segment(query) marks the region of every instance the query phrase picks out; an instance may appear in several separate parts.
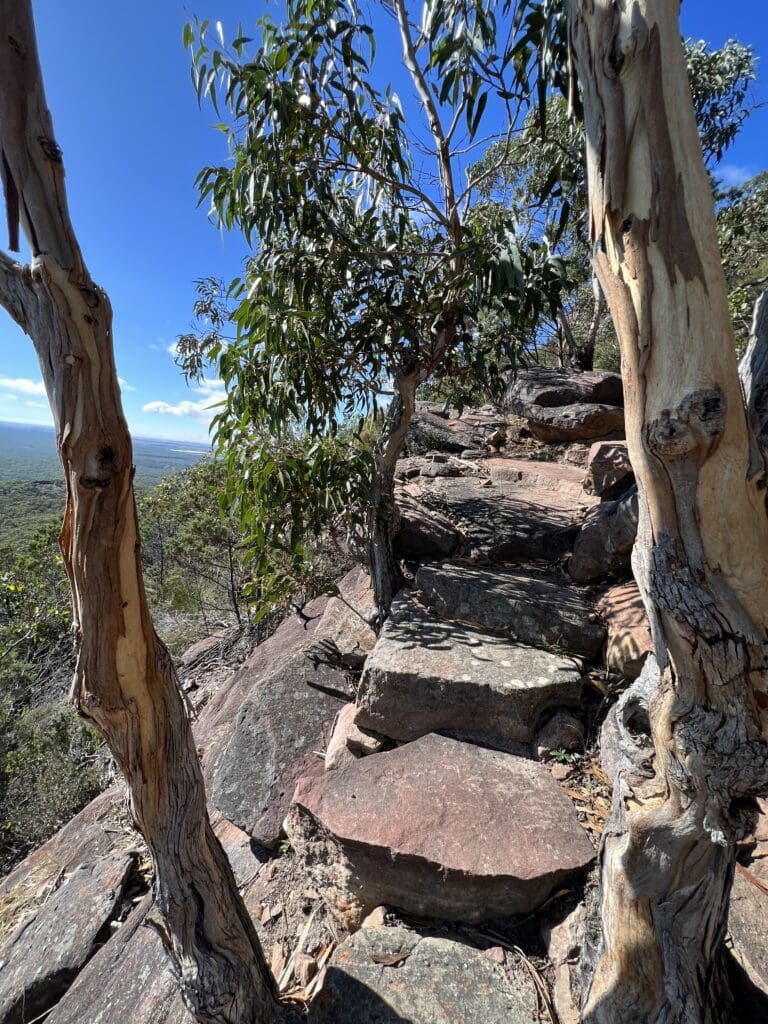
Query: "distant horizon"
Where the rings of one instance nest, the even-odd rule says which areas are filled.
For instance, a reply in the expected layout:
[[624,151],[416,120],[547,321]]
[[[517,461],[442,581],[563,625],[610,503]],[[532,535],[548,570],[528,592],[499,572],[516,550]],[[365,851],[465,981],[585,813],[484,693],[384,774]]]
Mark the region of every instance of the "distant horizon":
[[[134,432],[130,431],[130,438],[151,441],[159,441],[184,445],[192,445],[200,448],[212,450],[213,446],[211,441],[198,440],[187,437],[152,435]],[[0,424],[14,427],[31,428],[45,430],[55,434],[55,429],[52,424],[20,420],[13,420],[0,416]]]

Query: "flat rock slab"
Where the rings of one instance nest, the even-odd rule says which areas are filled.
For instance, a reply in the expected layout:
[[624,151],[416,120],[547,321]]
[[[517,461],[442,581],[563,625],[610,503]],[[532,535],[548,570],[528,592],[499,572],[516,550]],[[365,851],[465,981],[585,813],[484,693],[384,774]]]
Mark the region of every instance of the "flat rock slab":
[[531,646],[555,648],[578,656],[593,658],[601,652],[606,630],[583,595],[575,588],[552,576],[499,568],[484,568],[465,563],[443,563],[438,565],[424,565],[417,571],[416,582],[427,604],[441,617],[464,620],[488,630],[501,632]]
[[[308,1016],[311,1024],[475,1024],[532,1024],[531,1010],[536,1004],[535,992],[531,991],[522,995],[512,989],[502,970],[476,949],[450,939],[420,936],[408,928],[362,929],[341,945],[332,957],[321,991],[313,1002]],[[391,963],[400,954],[403,960]]]
[[577,705],[581,694],[581,670],[576,660],[510,641],[465,624],[436,618],[406,592],[395,598],[390,615],[374,649],[367,659],[357,696],[356,723],[400,741],[411,741],[430,732],[443,731],[500,749],[513,751],[532,741],[542,715],[551,708]]
[[433,734],[391,751],[370,756],[318,778],[302,779],[297,786],[292,809],[286,824],[289,837],[308,873],[343,922],[355,926],[378,904],[392,905],[414,914],[476,922],[508,914],[527,913],[538,907],[562,880],[588,866],[595,851],[577,821],[572,803],[542,764]]
[[[425,504],[445,513],[462,531],[467,539],[465,552],[494,562],[534,559],[555,560],[570,549],[587,510],[597,501],[581,490],[581,478],[568,480],[567,474],[573,467],[559,467],[566,470],[555,487],[555,475],[549,475],[543,486],[537,486],[530,476],[520,478],[520,468],[509,469],[510,477],[502,479],[497,465],[495,478],[466,477],[450,479],[442,478],[423,486],[419,498]],[[541,480],[544,470],[524,470],[529,474],[537,472]]]
[[60,999],[106,937],[105,931],[120,905],[125,884],[135,865],[135,855],[118,853],[78,867],[32,916],[23,921],[0,950],[0,1023],[5,1024],[24,1024],[42,1015]]
[[282,835],[282,825],[298,777],[323,771],[323,762],[316,752],[323,750],[349,685],[346,670],[334,661],[333,645],[342,654],[355,651],[362,655],[375,644],[375,636],[363,617],[370,609],[370,594],[367,581],[360,575],[357,587],[341,588],[349,605],[338,599],[330,601],[308,644],[299,640],[293,650],[284,653],[272,671],[266,670],[252,686],[238,713],[232,734],[214,777],[212,803],[221,813],[267,848],[274,848]]

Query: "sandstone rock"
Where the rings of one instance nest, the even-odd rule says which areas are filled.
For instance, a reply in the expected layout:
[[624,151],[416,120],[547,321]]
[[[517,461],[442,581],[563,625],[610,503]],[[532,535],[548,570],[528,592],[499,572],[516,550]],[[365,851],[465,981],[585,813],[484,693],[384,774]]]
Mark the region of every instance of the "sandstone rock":
[[531,1024],[531,1007],[536,1004],[535,992],[529,991],[522,997],[512,989],[502,970],[479,951],[451,939],[431,937],[424,938],[409,929],[399,927],[363,930],[352,936],[336,950],[328,968],[322,988],[311,1007],[309,1017],[310,1024],[460,1024]]
[[581,989],[579,963],[586,925],[586,912],[583,904],[579,904],[562,921],[545,926],[543,930],[543,938],[554,969],[554,983],[552,987],[553,1001],[561,1024],[580,1024],[581,1020],[580,1006],[581,1000]]
[[292,844],[313,881],[342,920],[356,926],[376,905],[393,905],[411,913],[476,922],[499,915],[530,912],[544,900],[562,880],[590,864],[594,850],[577,822],[573,806],[544,766],[528,760],[432,734],[394,750],[363,759],[320,778],[303,779],[298,783],[286,827]]
[[729,933],[733,944],[734,953],[750,980],[768,995],[768,897],[737,867],[732,888],[728,924]]
[[578,705],[581,689],[581,667],[572,659],[516,643],[465,624],[435,618],[407,592],[397,596],[379,640],[367,661],[358,692],[357,722],[399,741],[410,741],[431,732],[444,731],[500,749],[519,750],[520,744],[530,743],[542,714],[553,707]]
[[205,662],[214,660],[222,654],[230,644],[236,640],[239,633],[238,628],[225,628],[208,637],[199,640],[184,651],[179,660],[182,669],[188,670],[198,667]]
[[606,631],[580,592],[551,576],[498,568],[480,568],[464,563],[443,563],[439,565],[424,565],[419,568],[416,581],[428,604],[439,616],[465,620],[491,631],[502,631],[530,646],[559,648],[574,654],[592,658],[601,650]]
[[[582,491],[580,475],[568,467],[559,467],[559,483],[553,470],[540,468],[529,470],[507,469],[513,479],[469,477],[437,480],[419,494],[419,499],[423,504],[446,513],[461,529],[467,539],[465,552],[486,561],[504,561],[538,559],[555,560],[570,549],[588,507],[597,501]],[[543,480],[548,473],[544,487],[537,486],[534,479]],[[492,460],[499,474],[498,460]]]
[[483,448],[487,437],[496,431],[506,427],[506,422],[503,416],[493,413],[473,413],[469,411],[460,416],[447,419],[426,410],[418,409],[413,415],[408,430],[408,440],[415,443],[423,450],[433,449],[439,451],[459,453],[468,448]]
[[409,559],[437,559],[450,556],[462,548],[464,540],[460,532],[449,518],[437,510],[428,508],[398,489],[395,496],[399,519],[399,527],[394,537],[394,548],[398,557]]
[[347,704],[338,712],[332,733],[326,749],[324,765],[326,770],[333,770],[360,757],[381,751],[386,743],[385,739],[374,732],[361,728],[358,722],[360,712],[354,703]]
[[149,895],[102,949],[93,958],[46,1020],[46,1024],[194,1024],[194,1019],[184,1006],[174,974],[157,932],[146,925],[146,918],[151,906]]
[[492,480],[514,482],[522,492],[529,489],[538,492],[556,492],[567,497],[574,507],[587,506],[594,504],[583,488],[583,472],[576,466],[553,462],[495,457],[484,460],[483,468],[489,472]]
[[618,406],[623,406],[623,389],[621,375],[603,371],[578,372],[542,367],[534,367],[507,375],[507,388],[503,406],[519,416],[526,417],[531,406],[550,408],[585,403],[594,403]]
[[24,1024],[42,1015],[58,1001],[97,950],[106,930],[120,905],[125,884],[135,865],[135,855],[117,853],[77,867],[35,913],[23,921],[0,950],[0,1023],[5,1024]]
[[319,646],[321,641],[333,644],[342,654],[357,648],[362,654],[373,646],[375,636],[363,617],[352,609],[366,609],[369,602],[368,584],[362,574],[349,576],[343,590],[351,608],[338,598],[330,601],[314,632],[310,653],[297,647],[255,683],[239,711],[232,735],[214,778],[212,802],[219,811],[268,849],[276,846],[282,834],[282,825],[297,778],[308,773],[323,774],[323,760],[314,752],[324,750],[340,703],[332,694],[346,690],[346,672]]
[[537,753],[539,757],[547,757],[554,750],[563,749],[567,751],[575,751],[583,748],[585,737],[584,723],[567,711],[559,710],[547,720],[538,732],[536,740]]
[[107,856],[119,845],[136,851],[142,845],[139,837],[131,831],[124,808],[124,796],[121,786],[114,786],[98,796],[49,840],[33,852],[8,875],[0,881],[0,943],[5,941],[24,919],[34,914],[56,889],[62,877],[70,876],[81,864],[94,864],[103,857]]
[[637,531],[638,515],[637,490],[634,488],[618,500],[605,502],[588,512],[583,524],[575,539],[572,555],[568,565],[569,574],[578,582],[588,582],[610,574],[615,574],[627,570]]
[[595,608],[607,626],[607,638],[605,658],[606,666],[610,671],[631,680],[638,677],[646,659],[653,649],[650,627],[636,582],[613,587],[606,592]]
[[621,407],[602,404],[574,404],[551,408],[532,406],[527,411],[528,426],[534,438],[547,444],[589,440],[595,438],[615,438],[624,436],[624,411]]
[[587,492],[605,499],[617,499],[636,482],[630,461],[626,441],[599,441],[592,445],[589,452],[586,478],[583,486]]

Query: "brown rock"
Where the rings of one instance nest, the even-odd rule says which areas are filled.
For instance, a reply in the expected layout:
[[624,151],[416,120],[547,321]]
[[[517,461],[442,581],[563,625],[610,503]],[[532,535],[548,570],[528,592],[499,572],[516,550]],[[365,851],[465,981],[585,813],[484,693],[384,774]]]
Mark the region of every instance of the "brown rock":
[[638,513],[637,490],[633,488],[616,501],[606,501],[589,511],[575,539],[572,555],[568,564],[569,574],[579,582],[588,582],[609,575],[627,571],[637,531]]
[[398,525],[394,538],[394,548],[398,557],[412,559],[433,559],[450,556],[459,550],[463,545],[463,538],[461,533],[447,516],[435,509],[430,509],[398,488],[395,498],[397,510],[399,514]]
[[554,970],[553,999],[560,1024],[580,1024],[581,1018],[580,1005],[581,1001],[580,960],[586,924],[586,912],[583,904],[578,904],[576,908],[561,921],[553,925],[545,926],[543,936]]
[[307,774],[322,774],[323,762],[316,752],[324,749],[341,703],[333,694],[348,690],[346,670],[319,646],[321,640],[342,654],[354,651],[363,654],[374,645],[375,636],[365,619],[372,605],[367,577],[359,570],[355,570],[339,585],[345,600],[331,599],[313,633],[309,652],[300,645],[282,653],[282,657],[255,682],[239,711],[232,735],[215,772],[212,801],[219,811],[268,849],[276,846],[282,834],[282,822],[288,810],[296,779]]
[[643,603],[636,583],[633,581],[627,584],[613,587],[606,592],[597,604],[597,611],[606,625],[607,635],[605,659],[607,669],[630,680],[638,678],[643,665],[653,649],[650,628]]
[[623,406],[623,391],[621,375],[604,371],[579,372],[538,366],[507,375],[507,389],[503,405],[518,416],[527,417],[530,406],[550,408],[586,403],[595,403],[616,406]]
[[355,704],[351,703],[346,705],[338,712],[331,737],[326,748],[324,765],[326,770],[333,770],[360,757],[381,751],[386,743],[385,738],[374,732],[361,728],[357,723],[359,711]]
[[619,438],[624,436],[624,411],[620,407],[601,404],[574,404],[552,408],[547,408],[540,406],[532,406],[527,410],[528,426],[534,438],[545,443],[554,444],[571,441],[583,441],[595,438]]
[[553,750],[563,749],[567,751],[575,751],[583,748],[585,737],[585,731],[583,723],[571,713],[563,710],[559,710],[550,717],[537,734],[536,739],[537,753],[539,757],[548,757]]
[[124,887],[136,861],[135,855],[117,853],[77,867],[35,913],[23,921],[0,950],[0,1021],[4,1024],[23,1024],[39,1017],[56,1004],[97,950],[109,923],[120,906]]
[[286,827],[291,841],[311,877],[342,920],[355,926],[378,904],[393,905],[411,913],[476,922],[504,914],[529,912],[541,903],[563,879],[589,865],[595,852],[578,823],[572,805],[545,767],[537,763],[431,734],[390,752],[363,759],[317,779],[300,780]]
[[586,478],[583,485],[587,492],[605,499],[616,499],[624,493],[636,482],[629,458],[627,443],[623,441],[600,441],[593,444],[589,452]]
[[734,954],[750,980],[768,995],[768,896],[757,886],[737,867],[732,888],[728,923],[729,933],[732,941]]

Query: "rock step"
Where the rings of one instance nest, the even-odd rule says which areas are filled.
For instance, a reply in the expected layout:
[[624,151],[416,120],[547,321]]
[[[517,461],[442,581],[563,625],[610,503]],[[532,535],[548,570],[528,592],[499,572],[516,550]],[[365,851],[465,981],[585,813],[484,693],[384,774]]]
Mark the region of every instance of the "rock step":
[[399,741],[411,741],[430,732],[446,732],[499,749],[520,752],[521,745],[531,743],[544,715],[552,708],[578,706],[582,686],[580,665],[576,660],[514,642],[469,625],[435,617],[407,592],[401,592],[393,603],[389,619],[366,662],[357,695],[356,724]]
[[308,874],[344,925],[355,928],[373,908],[383,903],[413,914],[474,922],[509,914],[528,913],[540,905],[564,879],[586,867],[594,857],[592,845],[579,825],[573,807],[548,770],[537,762],[431,734],[391,751],[370,756],[321,776],[299,780],[285,828]]
[[555,560],[570,550],[586,512],[598,499],[585,493],[582,487],[583,473],[574,467],[514,460],[490,459],[491,477],[470,476],[417,481],[402,490],[418,501],[447,515],[462,531],[466,539],[465,554],[495,562],[534,559]]
[[532,646],[556,648],[578,656],[593,658],[601,651],[606,630],[581,592],[572,586],[544,573],[523,572],[511,569],[478,567],[470,564],[444,562],[420,566],[416,576],[416,582],[425,602],[440,617],[467,621],[487,630],[498,631]]
[[362,929],[337,949],[328,967],[322,989],[310,1008],[309,1024],[393,1024],[397,1021],[412,1024],[522,1024],[531,1024],[530,1006],[536,1006],[536,994],[531,987],[521,995],[513,989],[501,969],[480,951],[448,938],[424,937],[405,927]]

